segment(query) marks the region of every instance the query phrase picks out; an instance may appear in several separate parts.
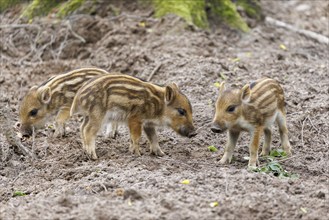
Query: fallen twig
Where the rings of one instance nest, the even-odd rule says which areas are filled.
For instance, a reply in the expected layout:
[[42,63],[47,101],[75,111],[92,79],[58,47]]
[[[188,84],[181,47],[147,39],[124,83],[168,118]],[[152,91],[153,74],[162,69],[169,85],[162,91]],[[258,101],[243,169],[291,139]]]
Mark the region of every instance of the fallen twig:
[[307,117],[307,118],[310,122],[313,128],[319,133],[319,129],[315,127],[311,119],[309,118],[311,117]]
[[86,41],[83,37],[79,35],[75,32],[73,30],[70,22],[69,19],[66,23],[67,26],[71,32],[73,36],[80,40],[81,42],[86,43]]
[[305,118],[302,123],[301,137],[302,146],[304,149],[304,133],[303,135],[304,131],[304,127],[306,119],[307,118]]
[[33,125],[32,130],[32,160],[36,159],[35,158],[34,156],[35,154],[35,129]]
[[105,192],[108,192],[107,187],[103,184],[104,183],[98,182],[100,186],[102,186],[103,187]]
[[162,64],[163,63],[159,63],[154,69],[151,74],[148,78],[147,81],[150,81],[158,70],[161,68]]
[[[282,160],[274,160],[279,163],[282,162],[297,158],[303,156],[301,155],[296,155],[294,156],[293,156],[281,159]],[[264,163],[266,164],[261,164],[260,163],[259,168],[261,168],[265,167],[268,163]]]
[[0,109],[0,132],[3,133],[6,138],[7,142],[12,146],[16,147],[26,156],[33,158],[33,155],[30,150],[23,145],[20,140],[17,136],[12,126],[14,124],[12,118],[10,114],[10,108],[9,110],[8,106],[5,106]]
[[323,35],[310,31],[302,29],[300,29],[294,26],[290,25],[278,20],[274,19],[270,17],[266,17],[265,22],[267,22],[269,24],[289,30],[305,36],[312,39],[317,41],[320,43],[329,45],[329,38]]
[[225,174],[225,195],[228,196],[228,185],[227,174]]
[[0,29],[11,28],[32,28],[30,27],[34,28],[38,28],[36,29],[41,30],[41,27],[39,25],[33,24],[12,24],[10,25],[0,25]]

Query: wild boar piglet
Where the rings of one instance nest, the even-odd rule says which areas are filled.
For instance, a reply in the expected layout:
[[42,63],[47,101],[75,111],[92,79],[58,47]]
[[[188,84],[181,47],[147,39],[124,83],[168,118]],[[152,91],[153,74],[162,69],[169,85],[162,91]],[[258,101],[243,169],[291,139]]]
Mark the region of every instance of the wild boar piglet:
[[220,133],[228,130],[228,138],[224,154],[220,162],[223,164],[231,162],[233,152],[241,131],[247,131],[251,134],[250,146],[249,144],[250,157],[248,166],[251,168],[256,167],[256,163],[258,162],[258,151],[260,139],[263,132],[264,132],[265,137],[261,155],[268,155],[270,151],[270,147],[272,131],[271,128],[274,122],[278,123],[282,147],[288,155],[291,155],[291,147],[288,138],[288,132],[286,124],[286,118],[284,96],[283,90],[277,81],[269,78],[262,78],[250,84],[245,85],[242,89],[225,89],[225,83],[221,83],[219,90],[219,95],[216,104],[216,112],[212,123],[211,130],[216,133]]
[[71,105],[77,90],[87,81],[96,76],[107,74],[109,73],[104,70],[96,68],[82,68],[63,74],[58,75],[50,78],[39,86],[33,86],[24,97],[20,103],[19,114],[19,119],[20,133],[25,137],[29,137],[32,135],[33,127],[35,130],[44,126],[46,122],[50,121],[51,117],[56,115],[55,124],[55,132],[54,136],[58,137],[65,135],[65,122],[69,118]]
[[97,159],[95,148],[95,141],[97,132],[103,125],[109,122],[122,123],[127,123],[130,132],[131,142],[129,150],[137,155],[141,155],[138,143],[143,129],[150,144],[150,152],[156,155],[160,156],[164,155],[159,146],[155,128],[157,126],[169,126],[180,135],[188,137],[192,137],[196,134],[192,118],[192,108],[188,99],[180,90],[176,84],[172,83],[164,87],[149,83],[133,77],[125,75],[109,75],[97,77],[82,87],[78,92],[73,102],[71,110],[71,115],[79,113],[85,117],[81,125],[80,130],[84,149],[92,159]]

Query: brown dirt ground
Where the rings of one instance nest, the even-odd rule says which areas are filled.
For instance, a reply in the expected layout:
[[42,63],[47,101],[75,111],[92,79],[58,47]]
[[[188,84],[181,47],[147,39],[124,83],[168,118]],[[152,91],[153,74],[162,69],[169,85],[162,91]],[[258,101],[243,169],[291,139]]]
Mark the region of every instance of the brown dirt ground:
[[[162,84],[176,81],[191,100],[193,107],[194,121],[199,130],[199,135],[192,139],[182,138],[167,128],[159,129],[160,144],[166,156],[159,158],[149,155],[145,137],[141,141],[143,156],[135,157],[128,152],[129,134],[125,127],[120,127],[120,135],[115,139],[98,139],[97,144],[98,161],[89,161],[83,152],[78,132],[79,118],[73,118],[68,124],[68,136],[61,139],[52,139],[50,130],[40,130],[33,144],[39,159],[32,161],[22,156],[6,142],[4,135],[0,134],[1,149],[0,180],[0,219],[298,219],[329,219],[329,145],[329,100],[328,47],[292,32],[263,23],[257,24],[249,34],[242,34],[224,27],[211,31],[204,31],[187,25],[179,18],[169,15],[162,19],[152,18],[151,9],[122,4],[114,6],[121,10],[121,15],[114,16],[115,7],[98,6],[98,15],[74,15],[60,22],[51,16],[33,20],[33,24],[15,28],[13,24],[23,22],[15,16],[16,8],[1,15],[1,43],[0,106],[9,106],[16,121],[19,101],[29,88],[42,82],[52,75],[66,72],[80,67],[95,66],[111,71],[120,71],[146,80],[158,63],[163,65],[150,81]],[[219,73],[225,74],[228,85],[239,86],[263,76],[268,76],[279,80],[285,90],[287,106],[287,118],[293,152],[293,158],[280,163],[290,172],[300,174],[298,179],[281,179],[269,174],[247,172],[247,161],[242,158],[248,155],[248,134],[243,135],[234,153],[235,160],[229,165],[218,164],[227,138],[224,134],[216,135],[210,132],[209,123],[212,119],[217,91],[214,83],[222,80]],[[262,5],[267,15],[302,28],[314,31],[329,37],[328,18],[329,5],[327,1],[298,1],[263,1]],[[274,129],[273,148],[279,148],[278,131]],[[206,148],[211,144],[220,149],[213,154]],[[12,196],[17,191],[26,192],[26,196]],[[210,207],[209,202],[219,202],[218,207]],[[190,184],[184,185],[179,182],[189,178]],[[32,140],[23,143],[31,148]],[[288,50],[280,49],[280,44],[284,44]]]

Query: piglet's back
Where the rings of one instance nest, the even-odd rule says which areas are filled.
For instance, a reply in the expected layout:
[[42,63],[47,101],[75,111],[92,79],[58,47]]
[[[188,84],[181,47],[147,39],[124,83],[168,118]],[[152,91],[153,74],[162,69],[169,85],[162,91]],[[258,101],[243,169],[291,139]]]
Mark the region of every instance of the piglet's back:
[[274,113],[277,109],[278,108],[282,108],[284,105],[284,96],[282,88],[276,80],[268,78],[265,78],[258,80],[250,84],[250,89],[251,89],[250,93],[250,98],[248,101],[248,103],[253,105],[257,110],[259,110],[262,115],[268,116],[274,114]]
[[136,114],[145,118],[153,118],[160,114],[163,109],[164,101],[164,88],[155,85],[127,75],[108,75],[106,76],[101,76],[93,79],[81,88],[74,99],[71,111],[71,115],[77,112],[83,113],[84,112],[91,112],[95,107],[102,111],[114,109],[123,111],[132,115]]

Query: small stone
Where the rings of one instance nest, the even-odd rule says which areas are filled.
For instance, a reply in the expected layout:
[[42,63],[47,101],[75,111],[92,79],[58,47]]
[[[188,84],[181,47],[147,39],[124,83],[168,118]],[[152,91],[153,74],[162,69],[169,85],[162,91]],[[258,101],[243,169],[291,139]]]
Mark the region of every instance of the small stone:
[[321,191],[319,191],[316,195],[317,198],[321,199],[325,199],[325,193]]

